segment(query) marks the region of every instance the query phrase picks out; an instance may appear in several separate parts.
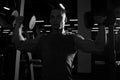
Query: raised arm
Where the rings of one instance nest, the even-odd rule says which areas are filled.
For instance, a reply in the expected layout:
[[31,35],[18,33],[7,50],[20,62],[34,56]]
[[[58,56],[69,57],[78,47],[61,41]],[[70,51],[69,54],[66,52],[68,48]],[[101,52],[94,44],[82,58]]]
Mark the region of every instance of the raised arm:
[[39,34],[35,39],[26,39],[22,36],[21,31],[22,33],[22,28],[20,26],[22,22],[22,19],[21,21],[20,16],[19,18],[16,22],[15,26],[14,27],[12,40],[15,45],[17,49],[21,50],[32,51],[30,50],[34,49],[34,47],[38,44],[40,36]]
[[105,42],[105,32],[104,25],[100,25],[99,28],[99,32],[98,33],[95,41],[91,40],[88,40],[83,38],[79,35],[76,35],[75,38],[75,43],[77,48],[82,50],[86,52],[95,53],[102,53],[103,50],[104,52]]

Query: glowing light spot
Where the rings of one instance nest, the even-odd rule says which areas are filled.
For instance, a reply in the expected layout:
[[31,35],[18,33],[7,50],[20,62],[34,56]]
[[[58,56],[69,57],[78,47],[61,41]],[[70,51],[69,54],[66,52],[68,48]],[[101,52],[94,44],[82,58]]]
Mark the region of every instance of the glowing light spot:
[[59,3],[61,4],[59,4],[61,8],[65,10],[65,6],[64,8],[63,4]]
[[34,21],[37,22],[44,22],[44,20],[36,20],[38,21]]
[[94,26],[98,26],[97,22],[95,25],[94,23]]
[[100,29],[97,27],[93,27],[95,28],[91,28],[94,29]]
[[6,7],[2,7],[5,8],[3,9],[10,10],[10,8]]
[[120,18],[116,18],[116,20],[120,20]]
[[68,21],[78,21],[78,19],[71,19]]

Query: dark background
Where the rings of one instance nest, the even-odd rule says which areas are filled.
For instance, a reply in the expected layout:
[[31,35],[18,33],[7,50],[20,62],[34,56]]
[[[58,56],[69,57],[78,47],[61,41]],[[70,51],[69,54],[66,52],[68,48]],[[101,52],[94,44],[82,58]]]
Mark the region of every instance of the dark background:
[[[62,3],[65,7],[67,11],[67,16],[70,18],[76,18],[77,16],[77,0],[25,0],[25,9],[24,14],[25,18],[27,17],[28,19],[31,15],[35,14],[33,15],[39,16],[36,18],[41,19],[41,18],[44,19],[49,19],[49,14],[52,8],[52,6],[57,7],[59,3]],[[12,8],[11,11],[6,11],[2,9],[1,10],[0,12],[7,13],[8,16],[11,12],[12,11],[15,9],[17,9],[19,12],[20,6],[19,8],[20,4],[20,0],[0,0],[1,6],[6,6]]]
[[[77,18],[77,0],[24,0],[26,1],[25,4],[25,16],[24,14],[25,20],[27,22],[25,22],[27,25],[30,19],[33,14],[37,16],[37,20],[41,20],[44,19],[47,23],[49,19],[49,14],[52,8],[51,5],[54,5],[56,7],[59,2],[63,3],[63,4],[65,7],[67,11],[67,15],[68,19],[75,18]],[[4,53],[5,58],[4,56],[5,62],[4,69],[7,73],[6,74],[8,75],[8,79],[5,80],[7,80],[11,78],[11,80],[13,80],[14,72],[14,66],[15,62],[14,64],[15,58],[15,53],[14,51],[12,55],[12,53],[12,51],[9,51],[13,49],[13,47],[9,47],[11,46],[8,44],[12,43],[10,41],[10,37],[8,35],[4,34],[2,34],[2,35],[6,35],[4,37],[0,37],[0,44],[4,44],[0,46],[2,50],[1,51],[2,55]],[[91,0],[91,10],[92,14],[106,15],[107,13],[107,11],[112,10],[114,7],[119,5],[120,4],[120,0]],[[5,14],[6,15],[0,14],[1,17],[2,17],[9,23],[11,23],[13,19],[14,18],[10,16],[12,11],[16,9],[19,11],[20,1],[21,0],[0,0],[0,12],[1,14],[1,12]],[[101,72],[98,77],[99,78],[104,75],[104,71],[101,71],[101,69],[104,70],[105,68],[105,66],[101,66],[97,67],[94,66],[93,73],[94,71],[99,73],[99,71]],[[101,56],[94,56],[95,60],[105,60],[105,58],[103,56],[99,57]],[[11,10],[9,11],[7,11],[2,8],[4,6],[11,8]],[[94,33],[96,34],[95,31]],[[93,37],[95,37],[94,35]],[[11,52],[10,54],[9,52],[10,52]],[[2,65],[1,63],[0,65]],[[102,73],[103,75],[101,75]],[[0,58],[1,59],[1,56]],[[3,60],[0,60],[1,61]],[[85,76],[86,78],[86,75]],[[1,35],[1,33],[0,34]]]

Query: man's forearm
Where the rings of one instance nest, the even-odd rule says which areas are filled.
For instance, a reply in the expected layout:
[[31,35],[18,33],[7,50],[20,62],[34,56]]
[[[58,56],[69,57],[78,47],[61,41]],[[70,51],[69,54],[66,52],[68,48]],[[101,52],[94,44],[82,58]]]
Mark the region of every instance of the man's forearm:
[[15,28],[13,32],[13,42],[18,49],[23,50],[31,51],[37,44],[39,41],[40,36],[38,36],[34,39],[27,39],[24,41],[23,39],[21,42],[20,38],[22,35],[20,37],[19,29],[19,25],[18,23],[15,27]]
[[14,27],[12,39],[13,42],[16,43],[14,42],[19,42],[19,25],[17,23]]

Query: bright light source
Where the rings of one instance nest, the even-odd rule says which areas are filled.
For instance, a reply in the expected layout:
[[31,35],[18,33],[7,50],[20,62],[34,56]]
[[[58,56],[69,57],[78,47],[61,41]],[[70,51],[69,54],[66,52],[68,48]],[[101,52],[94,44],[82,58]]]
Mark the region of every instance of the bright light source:
[[65,26],[70,26],[70,24],[65,24]]
[[93,27],[95,28],[91,28],[94,29],[100,29],[97,27]]
[[74,24],[74,26],[78,26],[78,24]]
[[116,18],[116,20],[120,20],[120,18]]
[[10,10],[10,8],[6,7],[2,7],[5,8],[3,9]]
[[120,29],[120,27],[116,27],[116,29]]
[[78,19],[71,19],[68,21],[78,21]]
[[97,22],[96,24],[95,22],[94,26],[98,26]]
[[105,27],[105,30],[109,28],[107,27]]
[[107,30],[105,30],[105,33],[108,34],[110,32]]
[[6,34],[10,32],[1,32]]
[[120,66],[120,61],[116,61],[116,63],[115,61],[116,65]]
[[2,31],[8,32],[11,30],[9,29],[7,29],[5,30]]
[[44,20],[37,20],[39,21],[34,21],[37,22],[44,22]]
[[63,4],[59,3],[61,4],[59,4],[61,8],[65,10],[65,6],[64,8]]
[[27,33],[32,33],[34,31],[27,31]]
[[114,31],[118,31],[120,30],[114,29]]
[[115,33],[116,34],[118,34],[117,30]]
[[42,30],[39,32],[44,32]]
[[47,31],[45,32],[49,32],[51,31]]
[[51,25],[43,25],[46,27],[51,27]]
[[93,32],[98,32],[98,30],[90,30]]

